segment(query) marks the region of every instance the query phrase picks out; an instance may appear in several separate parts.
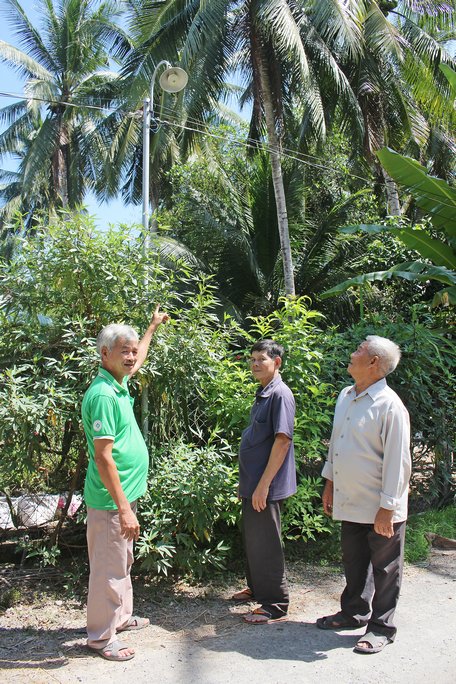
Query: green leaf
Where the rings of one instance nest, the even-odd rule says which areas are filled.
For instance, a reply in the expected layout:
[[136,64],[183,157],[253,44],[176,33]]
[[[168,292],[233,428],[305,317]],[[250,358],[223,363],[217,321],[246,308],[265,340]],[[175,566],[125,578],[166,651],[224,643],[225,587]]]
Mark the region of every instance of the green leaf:
[[443,289],[436,293],[433,299],[432,308],[440,305],[449,305],[456,306],[456,286],[451,286],[453,287]]
[[443,283],[452,285],[456,283],[456,274],[453,272],[441,266],[433,266],[417,261],[415,262],[405,262],[397,265],[388,270],[368,273],[349,279],[322,293],[321,297],[324,299],[341,294],[350,288],[377,281],[384,281],[394,277],[399,277],[410,281],[417,280],[423,282],[430,279],[437,280]]
[[451,269],[456,267],[456,255],[449,245],[442,241],[431,237],[423,230],[398,230],[393,228],[390,232],[397,236],[406,246],[419,252],[421,256],[431,261],[438,266],[444,266]]
[[382,165],[391,177],[398,183],[405,186],[412,194],[418,206],[429,215],[433,225],[437,229],[443,230],[451,237],[456,237],[456,189],[449,186],[447,182],[441,179],[428,175],[425,168],[415,160],[401,155],[388,148],[383,148],[376,153]]
[[448,80],[453,91],[456,97],[456,72],[447,65],[445,64],[439,64],[439,68],[444,74]]

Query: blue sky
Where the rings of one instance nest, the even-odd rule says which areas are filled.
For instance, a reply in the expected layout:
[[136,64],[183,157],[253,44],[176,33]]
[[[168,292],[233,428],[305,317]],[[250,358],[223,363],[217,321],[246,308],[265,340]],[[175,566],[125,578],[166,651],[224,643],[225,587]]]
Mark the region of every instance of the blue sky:
[[[94,196],[88,195],[85,201],[88,210],[96,219],[96,224],[101,228],[110,224],[126,223],[130,224],[135,223],[141,224],[142,214],[142,204],[125,206],[121,198],[105,203],[99,203]],[[0,62],[0,91],[23,95],[23,83],[12,68]],[[19,46],[17,39],[6,20],[4,10],[2,11],[3,0],[0,0],[0,38],[14,45]],[[19,0],[27,15],[34,25],[39,27],[39,15],[37,10],[38,4],[35,0]],[[15,163],[12,158],[1,163],[2,168],[15,169]],[[11,97],[0,96],[0,107],[6,106],[14,101]]]

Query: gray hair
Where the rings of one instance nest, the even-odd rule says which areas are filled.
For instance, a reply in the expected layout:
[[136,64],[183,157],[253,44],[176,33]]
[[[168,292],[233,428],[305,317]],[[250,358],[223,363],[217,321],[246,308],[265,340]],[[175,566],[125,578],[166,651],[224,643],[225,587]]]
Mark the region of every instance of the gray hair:
[[398,345],[389,339],[375,335],[368,335],[366,338],[367,343],[367,348],[370,354],[379,358],[379,367],[385,377],[396,369],[401,357],[401,351]]
[[127,341],[132,341],[136,342],[140,339],[137,333],[131,326],[120,324],[109,324],[101,330],[97,338],[97,350],[100,356],[103,348],[105,347],[109,350],[111,350],[119,339],[124,339]]

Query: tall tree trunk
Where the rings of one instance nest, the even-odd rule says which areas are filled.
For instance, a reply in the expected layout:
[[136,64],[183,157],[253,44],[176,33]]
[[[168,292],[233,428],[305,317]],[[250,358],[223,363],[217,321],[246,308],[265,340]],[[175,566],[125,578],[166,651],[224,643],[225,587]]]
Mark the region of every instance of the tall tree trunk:
[[398,191],[397,186],[394,180],[388,175],[386,171],[382,168],[382,174],[384,179],[387,199],[387,207],[388,215],[393,216],[401,216],[402,214]]
[[288,220],[281,162],[281,143],[276,130],[276,120],[272,98],[269,77],[264,54],[259,44],[259,56],[258,60],[261,92],[264,107],[272,171],[272,176],[276,206],[284,274],[285,292],[287,296],[295,296],[295,288],[291,248],[289,233]]
[[63,208],[67,208],[69,203],[68,192],[68,168],[67,159],[68,137],[67,132],[63,124],[61,122],[59,130],[59,134],[58,146],[53,155],[53,174],[54,190],[61,202]]

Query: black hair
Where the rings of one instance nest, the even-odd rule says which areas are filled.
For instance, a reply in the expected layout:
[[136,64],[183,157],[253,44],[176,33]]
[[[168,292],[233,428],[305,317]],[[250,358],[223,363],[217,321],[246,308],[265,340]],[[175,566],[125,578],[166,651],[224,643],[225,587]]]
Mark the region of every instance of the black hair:
[[260,352],[264,351],[270,358],[280,357],[282,359],[284,354],[284,350],[283,346],[271,339],[265,339],[256,342],[251,348],[251,352]]

